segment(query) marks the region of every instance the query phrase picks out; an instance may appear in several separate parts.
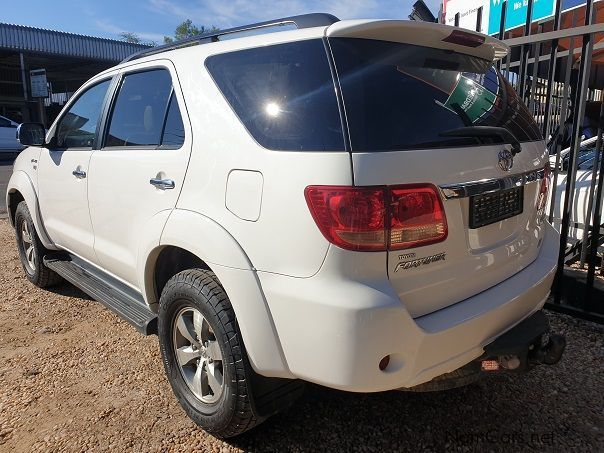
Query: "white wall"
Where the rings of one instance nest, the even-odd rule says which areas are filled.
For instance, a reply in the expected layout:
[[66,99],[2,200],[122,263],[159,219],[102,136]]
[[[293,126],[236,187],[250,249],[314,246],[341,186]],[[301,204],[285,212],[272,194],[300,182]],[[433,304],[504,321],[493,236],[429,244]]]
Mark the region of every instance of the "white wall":
[[487,33],[488,29],[488,12],[490,4],[490,0],[444,0],[445,24],[453,26],[455,23],[455,14],[459,12],[459,26],[465,28],[472,30],[476,30],[478,8],[482,7],[482,24],[480,32]]

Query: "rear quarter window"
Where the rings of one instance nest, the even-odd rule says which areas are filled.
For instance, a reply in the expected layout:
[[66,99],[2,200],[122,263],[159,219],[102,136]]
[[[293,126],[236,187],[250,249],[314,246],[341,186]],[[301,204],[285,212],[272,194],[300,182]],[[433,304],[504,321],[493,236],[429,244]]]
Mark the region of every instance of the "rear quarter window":
[[323,42],[318,39],[266,46],[210,56],[205,64],[213,79],[239,119],[257,142],[266,149],[293,151],[344,151],[344,140],[334,84]]

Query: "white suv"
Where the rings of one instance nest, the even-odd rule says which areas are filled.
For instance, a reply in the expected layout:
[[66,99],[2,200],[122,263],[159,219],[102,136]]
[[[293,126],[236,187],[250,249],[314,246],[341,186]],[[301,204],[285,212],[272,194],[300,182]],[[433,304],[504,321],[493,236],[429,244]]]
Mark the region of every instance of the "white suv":
[[[558,254],[558,235],[544,219],[549,182],[546,150],[539,131],[526,107],[492,64],[508,52],[504,44],[487,36],[437,24],[388,20],[339,21],[326,14],[293,17],[216,33],[140,53],[86,82],[74,96],[44,137],[42,126],[30,123],[20,126],[19,139],[29,146],[17,159],[6,197],[27,279],[41,287],[67,279],[149,335],[157,332],[167,376],[179,401],[192,419],[209,431],[223,437],[241,434],[299,396],[304,381],[353,392],[446,388],[470,381],[487,370],[524,371],[536,363],[555,363],[563,353],[564,339],[551,334],[541,309],[550,291]],[[284,24],[298,26],[293,30],[222,39]]]

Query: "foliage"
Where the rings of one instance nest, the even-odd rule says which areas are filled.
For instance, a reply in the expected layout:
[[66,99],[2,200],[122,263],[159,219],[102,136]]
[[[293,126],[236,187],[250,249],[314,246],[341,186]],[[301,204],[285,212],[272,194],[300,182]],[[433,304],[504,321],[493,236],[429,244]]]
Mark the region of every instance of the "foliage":
[[180,24],[176,27],[174,37],[164,36],[164,43],[168,44],[188,38],[197,35],[210,32],[215,32],[220,29],[214,26],[208,27],[202,25],[200,26],[195,25],[189,18]]
[[129,43],[146,45],[151,46],[156,46],[157,44],[156,42],[152,41],[144,42],[139,36],[134,33],[130,32],[123,32],[118,35],[121,39],[121,40]]

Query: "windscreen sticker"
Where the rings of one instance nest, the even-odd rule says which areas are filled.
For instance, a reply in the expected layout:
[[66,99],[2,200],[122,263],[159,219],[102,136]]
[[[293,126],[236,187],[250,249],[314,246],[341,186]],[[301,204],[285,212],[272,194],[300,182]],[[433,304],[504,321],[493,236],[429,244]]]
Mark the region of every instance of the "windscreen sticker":
[[[495,93],[485,87],[485,77],[477,74],[473,77],[463,74],[459,78],[457,84],[445,103],[444,106],[450,110],[456,112],[452,105],[457,104],[464,111],[471,122],[474,123],[493,108],[497,97]],[[494,87],[496,92],[498,87]]]

